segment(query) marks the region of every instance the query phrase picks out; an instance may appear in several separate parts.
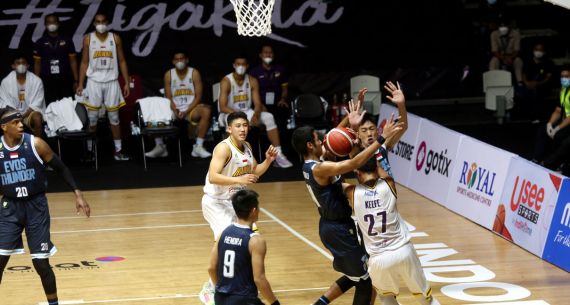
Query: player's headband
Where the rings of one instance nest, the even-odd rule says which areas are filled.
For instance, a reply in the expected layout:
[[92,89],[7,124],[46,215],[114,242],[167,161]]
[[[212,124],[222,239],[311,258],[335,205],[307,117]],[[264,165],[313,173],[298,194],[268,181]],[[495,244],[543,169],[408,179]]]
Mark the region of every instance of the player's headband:
[[18,119],[22,119],[22,117],[21,113],[17,112],[12,113],[0,119],[0,124],[6,124],[12,121],[13,120]]

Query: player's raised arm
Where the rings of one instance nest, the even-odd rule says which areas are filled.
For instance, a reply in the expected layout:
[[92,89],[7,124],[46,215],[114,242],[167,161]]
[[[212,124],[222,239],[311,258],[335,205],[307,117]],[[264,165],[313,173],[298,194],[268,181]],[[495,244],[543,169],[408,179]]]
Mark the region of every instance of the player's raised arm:
[[403,123],[402,129],[396,133],[394,137],[393,136],[388,142],[387,138],[386,145],[387,149],[393,148],[403,135],[407,129],[408,125],[407,110],[405,104],[405,97],[398,81],[395,86],[392,82],[388,81],[384,87],[391,95],[386,96],[389,100],[393,102],[398,108],[399,115],[400,117],[399,122]]
[[256,160],[255,163],[253,174],[260,176],[264,174],[267,171],[271,164],[276,158],[278,153],[276,149],[273,145],[270,145],[265,154],[265,161],[258,165]]

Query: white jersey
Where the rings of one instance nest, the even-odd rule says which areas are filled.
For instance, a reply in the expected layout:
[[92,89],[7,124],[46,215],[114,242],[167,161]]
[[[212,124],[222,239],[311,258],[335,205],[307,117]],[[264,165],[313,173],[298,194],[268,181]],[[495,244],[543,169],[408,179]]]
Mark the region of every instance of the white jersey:
[[175,68],[170,70],[170,84],[172,96],[173,101],[179,111],[183,112],[187,111],[190,106],[194,100],[195,96],[195,91],[193,82],[192,77],[193,72],[193,68],[188,67],[186,75],[181,79],[178,75]]
[[[253,171],[254,159],[250,144],[245,141],[243,146],[244,150],[242,151],[234,144],[230,136],[221,142],[229,146],[231,151],[231,156],[222,169],[221,174],[230,177],[236,177],[252,173]],[[220,185],[209,183],[209,172],[207,173],[204,189],[204,193],[209,196],[216,199],[224,199],[229,200],[233,194],[240,190],[245,189],[245,185],[241,184],[227,185]]]
[[105,40],[103,41],[99,40],[94,32],[89,34],[89,62],[86,75],[90,80],[98,82],[107,82],[117,80],[119,75],[118,58],[116,44],[113,32],[108,32]]
[[252,108],[252,96],[251,87],[248,74],[245,74],[243,82],[241,86],[238,86],[237,82],[234,78],[232,72],[225,77],[229,79],[231,85],[230,89],[230,93],[228,99],[228,106],[236,111],[242,111],[244,112]]
[[357,218],[358,225],[363,234],[363,238],[366,249],[369,255],[376,255],[388,250],[395,250],[409,242],[411,236],[403,219],[398,212],[396,204],[396,196],[387,182],[379,178],[374,187],[369,187],[365,185],[359,184],[355,187],[353,200],[355,214]]

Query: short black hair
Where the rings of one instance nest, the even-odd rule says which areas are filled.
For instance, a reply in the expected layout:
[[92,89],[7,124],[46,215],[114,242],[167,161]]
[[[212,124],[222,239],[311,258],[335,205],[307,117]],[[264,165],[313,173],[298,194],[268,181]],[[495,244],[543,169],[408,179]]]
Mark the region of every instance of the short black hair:
[[249,122],[247,116],[244,112],[238,111],[239,112],[234,112],[229,114],[227,118],[227,123],[229,127],[235,119],[243,119]]
[[560,68],[560,72],[565,71],[570,71],[570,64],[565,64]]
[[377,168],[377,161],[375,157],[374,156],[367,160],[367,162],[357,169],[360,171],[366,173],[372,173],[376,172]]
[[12,59],[12,63],[19,59],[23,59],[30,63],[30,62],[27,55],[24,53],[20,51],[15,53],[14,52]]
[[237,54],[234,58],[234,62],[233,60],[234,63],[237,59],[244,59],[249,63],[248,57],[247,54],[243,53],[241,53]]
[[252,190],[245,189],[239,191],[232,196],[232,205],[234,210],[236,214],[239,219],[246,220],[249,216],[253,208],[257,208],[259,205],[258,197],[259,197],[258,193]]
[[175,49],[172,53],[172,57],[173,59],[176,54],[183,54],[187,59],[189,56],[187,51],[183,49]]
[[375,125],[377,124],[377,120],[373,114],[366,112],[363,117],[363,118],[360,123],[360,126],[367,122],[370,122]]
[[44,17],[44,25],[46,21],[47,23],[47,19],[50,17],[52,17],[56,18],[57,22],[59,22],[60,21],[58,16],[56,14],[52,13],[48,14]]
[[292,137],[292,145],[296,152],[300,155],[304,157],[308,154],[307,143],[314,143],[314,131],[315,129],[311,126],[304,126],[298,128],[293,132]]

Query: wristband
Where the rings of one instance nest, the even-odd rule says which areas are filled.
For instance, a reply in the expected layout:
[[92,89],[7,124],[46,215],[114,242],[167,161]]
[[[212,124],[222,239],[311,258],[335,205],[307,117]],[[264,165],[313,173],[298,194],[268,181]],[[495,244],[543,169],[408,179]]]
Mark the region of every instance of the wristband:
[[381,144],[380,145],[384,144],[386,140],[382,135],[379,135],[377,139],[377,142]]
[[276,300],[270,305],[280,305],[280,302],[277,300]]

